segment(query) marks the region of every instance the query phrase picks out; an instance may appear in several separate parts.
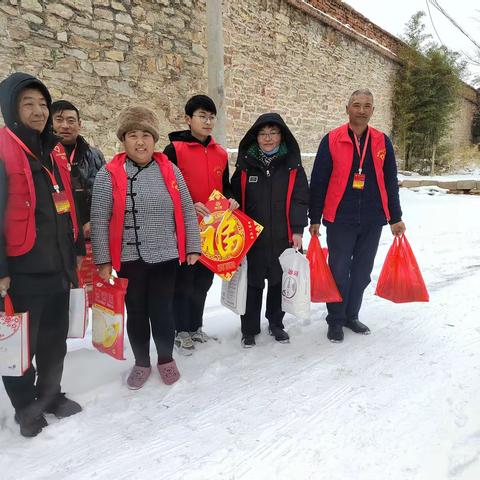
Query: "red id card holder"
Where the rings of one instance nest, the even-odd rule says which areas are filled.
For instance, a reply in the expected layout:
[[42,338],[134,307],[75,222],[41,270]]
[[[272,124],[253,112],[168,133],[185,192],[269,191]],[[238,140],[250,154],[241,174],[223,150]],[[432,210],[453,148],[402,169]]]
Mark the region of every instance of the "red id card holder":
[[52,195],[56,210],[58,214],[62,214],[70,212],[71,207],[65,191],[60,191],[62,192],[53,192]]
[[363,190],[365,185],[365,174],[357,173],[353,175],[355,176],[354,177],[352,187],[355,189]]

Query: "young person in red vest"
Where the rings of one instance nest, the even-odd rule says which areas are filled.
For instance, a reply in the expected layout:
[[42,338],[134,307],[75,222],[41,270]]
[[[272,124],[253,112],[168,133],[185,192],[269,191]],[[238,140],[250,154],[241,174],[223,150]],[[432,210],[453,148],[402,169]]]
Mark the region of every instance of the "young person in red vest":
[[155,112],[143,107],[129,107],[119,115],[117,136],[123,144],[125,152],[117,154],[109,163],[98,172],[94,184],[91,214],[91,233],[94,262],[99,268],[99,275],[105,280],[109,280],[113,267],[119,276],[129,280],[126,296],[127,320],[127,331],[135,359],[135,364],[127,380],[127,387],[133,390],[141,388],[151,374],[150,351],[150,330],[157,350],[157,368],[165,384],[172,384],[181,377],[172,356],[175,333],[173,302],[174,289],[179,263],[195,264],[200,255],[201,249],[197,218],[189,192],[179,169],[171,163],[163,153],[155,152],[155,145],[159,137],[159,122]]
[[[170,144],[165,148],[164,152],[172,162],[178,166],[182,173],[192,198],[197,215],[205,216],[210,213],[205,204],[214,189],[223,193],[228,199],[231,195],[227,153],[211,136],[216,119],[216,107],[212,99],[204,95],[195,95],[185,104],[185,120],[190,129],[169,134]],[[194,350],[194,342],[206,342],[209,338],[203,331],[203,312],[207,294],[213,282],[213,273],[199,262],[193,266],[183,264],[178,273],[175,292],[174,307],[177,335],[174,343],[182,355],[191,355]],[[229,206],[233,209],[238,208],[238,203],[231,197]]]
[[242,139],[239,146],[236,168],[231,181],[233,191],[241,206],[242,211],[262,225],[264,229],[247,254],[248,262],[248,283],[246,312],[241,318],[242,343],[245,348],[253,347],[256,343],[254,338],[260,331],[262,298],[265,280],[268,279],[268,286],[266,310],[270,333],[278,341],[286,344],[289,340],[289,335],[284,329],[283,321],[284,313],[281,308],[281,291],[282,269],[278,258],[286,248],[292,247],[301,249],[303,231],[308,222],[307,216],[308,204],[308,183],[301,161],[300,149],[296,140],[280,115],[276,113],[268,113],[260,116]]
[[391,141],[384,133],[368,125],[374,110],[372,93],[368,90],[358,90],[353,92],[346,107],[349,122],[329,132],[321,141],[312,172],[310,187],[310,234],[319,235],[321,218],[326,228],[329,253],[328,263],[344,301],[337,303],[327,303],[328,339],[333,342],[342,342],[344,338],[343,326],[358,334],[370,334],[369,328],[358,320],[364,290],[368,286],[383,226],[388,222],[394,236],[402,235],[405,230],[399,198],[396,161]]
[[69,322],[69,292],[71,285],[77,285],[77,257],[86,254],[82,231],[78,228],[76,208],[70,184],[70,171],[66,155],[53,132],[50,112],[51,98],[46,86],[30,74],[14,73],[0,84],[0,102],[5,125],[0,131],[0,162],[4,171],[4,185],[0,185],[0,190],[6,197],[5,202],[0,202],[3,236],[0,246],[0,293],[3,298],[8,292],[16,312],[29,312],[29,334],[31,358],[35,357],[36,371],[32,365],[22,377],[3,376],[3,384],[15,410],[15,420],[19,423],[21,435],[34,437],[48,424],[43,413],[52,413],[60,419],[82,411],[79,404],[65,397],[60,388]]

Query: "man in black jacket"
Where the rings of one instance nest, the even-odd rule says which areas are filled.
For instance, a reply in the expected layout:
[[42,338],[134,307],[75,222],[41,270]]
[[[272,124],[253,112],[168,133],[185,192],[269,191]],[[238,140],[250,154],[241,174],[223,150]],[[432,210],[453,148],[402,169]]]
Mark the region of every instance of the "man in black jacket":
[[246,314],[241,316],[242,340],[244,347],[251,347],[255,345],[255,337],[260,331],[260,318],[264,281],[268,278],[268,287],[266,313],[271,333],[278,342],[289,342],[289,335],[284,329],[283,321],[284,313],[281,309],[281,291],[282,271],[279,258],[283,251],[291,246],[301,249],[303,231],[307,223],[308,195],[308,183],[301,161],[300,149],[296,140],[279,114],[269,113],[260,116],[241,141],[239,147],[236,169],[231,181],[233,192],[243,211],[265,228],[248,252],[248,284]]
[[92,190],[96,174],[105,163],[104,157],[101,151],[89,145],[83,136],[80,135],[81,127],[80,113],[76,106],[65,100],[60,100],[52,103],[51,109],[51,113],[53,121],[53,126],[55,133],[62,137],[61,142],[64,147],[68,157],[71,168],[72,187],[79,211],[80,218],[80,222],[83,226],[83,230],[85,238],[90,238],[90,213]]
[[[21,376],[2,376],[4,386],[15,410],[15,419],[19,424],[23,436],[36,436],[47,424],[44,413],[51,413],[61,418],[78,413],[82,407],[61,393],[60,383],[62,377],[69,323],[69,301],[70,287],[77,284],[76,268],[77,257],[86,254],[82,231],[74,223],[75,218],[73,196],[68,185],[70,181],[65,158],[56,156],[59,151],[58,139],[53,133],[49,110],[51,99],[47,87],[36,78],[24,73],[14,73],[0,84],[0,105],[6,126],[1,129],[0,156],[1,170],[5,175],[0,174],[0,214],[2,239],[0,243],[0,293],[3,298],[8,292],[16,312],[29,312],[29,339],[31,360],[35,356],[36,369],[32,366]],[[73,239],[78,231],[76,245]]]

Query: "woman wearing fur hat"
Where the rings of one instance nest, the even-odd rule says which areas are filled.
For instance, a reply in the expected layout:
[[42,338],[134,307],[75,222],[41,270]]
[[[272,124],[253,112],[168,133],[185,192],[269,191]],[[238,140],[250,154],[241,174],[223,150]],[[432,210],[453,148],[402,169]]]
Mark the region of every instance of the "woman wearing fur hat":
[[154,112],[144,107],[131,107],[124,110],[119,117],[117,135],[125,150],[99,171],[94,184],[91,214],[91,232],[94,260],[99,269],[99,275],[106,281],[114,268],[120,276],[129,280],[126,298],[128,336],[135,358],[135,364],[127,380],[128,389],[139,389],[145,384],[151,372],[150,355],[150,329],[154,340],[158,356],[157,367],[164,383],[172,385],[180,376],[176,364],[172,357],[175,329],[172,307],[175,279],[180,260],[193,265],[200,256],[201,248],[197,219],[191,198],[179,169],[163,154],[154,150],[158,137],[158,119]]

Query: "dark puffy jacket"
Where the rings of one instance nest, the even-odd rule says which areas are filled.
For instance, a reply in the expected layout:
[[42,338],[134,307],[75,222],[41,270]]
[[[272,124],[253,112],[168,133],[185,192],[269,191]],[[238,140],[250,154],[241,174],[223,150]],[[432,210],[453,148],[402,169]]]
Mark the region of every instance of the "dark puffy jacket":
[[[104,157],[101,151],[95,148],[90,146],[82,136],[78,136],[76,145],[71,174],[72,182],[72,187],[74,191],[76,201],[78,206],[80,218],[80,223],[84,224],[90,221],[90,216],[91,200],[94,181],[97,173],[105,163]],[[64,146],[68,149],[70,147]]]
[[[241,186],[241,172],[245,171],[247,178],[246,185],[244,212],[263,226],[263,230],[248,254],[248,283],[253,286],[262,287],[266,277],[272,285],[281,281],[282,271],[278,258],[283,251],[290,246],[288,236],[286,205],[288,184],[291,170],[296,168],[297,172],[290,204],[290,223],[292,232],[302,234],[307,223],[308,197],[308,182],[301,163],[300,150],[297,142],[280,115],[272,112],[260,116],[241,141],[239,147],[236,168],[231,180],[232,189],[238,202],[242,203]],[[273,160],[268,167],[252,153],[252,146],[257,144],[256,135],[259,129],[265,124],[276,124],[282,130],[282,151],[287,151]]]

